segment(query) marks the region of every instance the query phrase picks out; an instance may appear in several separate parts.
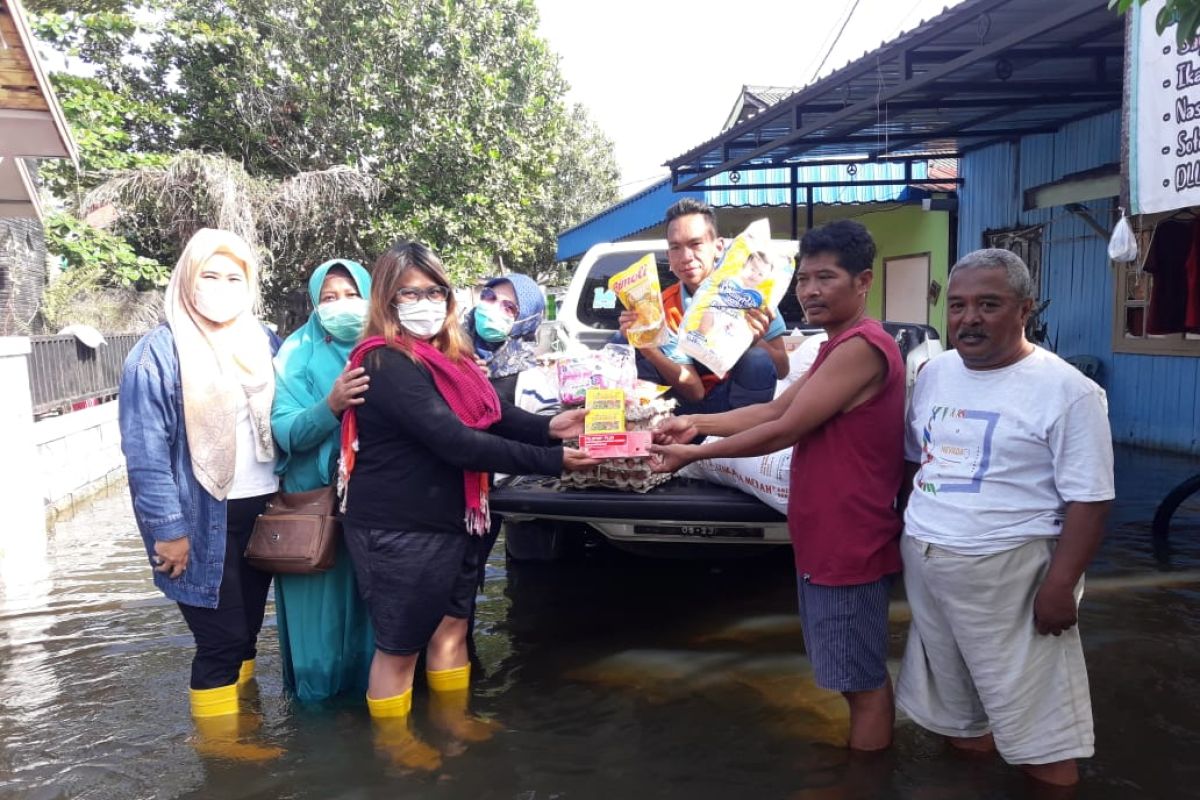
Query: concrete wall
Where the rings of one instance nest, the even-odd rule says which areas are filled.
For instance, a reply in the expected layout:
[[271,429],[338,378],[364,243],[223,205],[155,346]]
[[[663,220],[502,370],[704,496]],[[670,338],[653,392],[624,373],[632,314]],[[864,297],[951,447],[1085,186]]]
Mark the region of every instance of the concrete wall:
[[33,436],[37,451],[37,468],[38,488],[47,514],[52,517],[111,485],[123,481],[125,473],[117,419],[118,400],[58,416],[44,419],[34,424]]
[[0,526],[0,580],[23,562],[21,555],[45,544],[45,520],[38,482],[39,468],[35,443],[32,404],[28,381],[27,360],[31,342],[26,337],[0,337],[0,386],[5,388],[0,393],[0,439],[3,443],[3,456],[0,460],[0,503],[4,516]]

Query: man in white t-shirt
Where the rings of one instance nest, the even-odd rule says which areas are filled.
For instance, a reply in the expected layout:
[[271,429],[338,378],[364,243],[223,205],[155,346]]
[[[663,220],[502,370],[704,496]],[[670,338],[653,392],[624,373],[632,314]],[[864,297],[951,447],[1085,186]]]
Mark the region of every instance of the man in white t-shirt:
[[1092,756],[1094,739],[1087,676],[1076,620],[1085,570],[1100,544],[1114,491],[1111,435],[1104,391],[1057,356],[1027,341],[1023,330],[1033,304],[1033,286],[1027,266],[1009,251],[989,249],[968,254],[953,267],[948,286],[948,331],[954,349],[929,362],[918,377],[907,423],[906,456],[911,474],[902,549],[912,622],[897,689],[897,705],[921,726],[948,737],[952,745],[967,750],[996,750],[1038,782],[1068,787],[1079,781],[1075,759]]

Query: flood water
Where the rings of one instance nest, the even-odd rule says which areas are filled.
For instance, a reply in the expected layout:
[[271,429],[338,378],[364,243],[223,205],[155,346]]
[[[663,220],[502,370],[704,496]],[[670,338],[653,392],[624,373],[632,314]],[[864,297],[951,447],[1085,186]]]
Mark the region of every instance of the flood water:
[[[316,708],[293,704],[282,691],[273,616],[261,636],[257,680],[262,725],[244,740],[284,750],[265,764],[231,761],[197,752],[186,696],[192,641],[177,609],[154,591],[124,490],[96,500],[56,526],[44,549],[8,558],[0,591],[0,796],[26,798],[559,798],[1005,798],[1026,796],[1021,777],[995,759],[965,760],[949,755],[938,740],[902,720],[890,755],[856,760],[840,747],[847,727],[841,699],[812,687],[795,616],[794,579],[787,557],[688,562],[640,559],[597,547],[567,564],[506,565],[501,544],[493,554],[479,607],[473,710],[499,727],[490,741],[468,744],[448,740],[430,721],[426,694],[417,688],[412,722],[417,735],[442,752],[442,766],[431,772],[402,769],[375,751],[370,722],[360,698]],[[1200,798],[1200,530],[1195,507],[1176,538],[1172,571],[1157,571],[1150,554],[1149,523],[1159,498],[1187,475],[1200,470],[1200,461],[1122,448],[1118,454],[1118,507],[1101,556],[1091,572],[1081,618],[1096,716],[1097,756],[1083,764],[1083,798]],[[892,656],[903,651],[906,607],[893,603]]]

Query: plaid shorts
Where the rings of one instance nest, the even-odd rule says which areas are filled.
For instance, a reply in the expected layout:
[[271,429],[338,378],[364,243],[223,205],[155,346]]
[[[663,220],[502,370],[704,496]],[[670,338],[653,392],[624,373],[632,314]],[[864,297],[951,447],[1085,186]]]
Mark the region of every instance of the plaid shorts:
[[813,667],[815,681],[821,688],[841,692],[869,691],[881,688],[887,681],[888,610],[890,589],[894,576],[886,576],[871,583],[845,586],[828,586],[811,584],[803,575],[798,575],[799,608],[805,648]]

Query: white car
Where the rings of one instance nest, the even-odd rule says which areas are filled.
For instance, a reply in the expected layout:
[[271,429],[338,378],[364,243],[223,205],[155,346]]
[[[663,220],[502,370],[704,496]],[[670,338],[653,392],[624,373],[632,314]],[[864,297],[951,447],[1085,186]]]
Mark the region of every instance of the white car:
[[[644,494],[605,489],[560,489],[556,479],[509,477],[498,483],[490,496],[490,510],[504,517],[508,554],[516,560],[551,560],[563,554],[591,530],[622,549],[662,554],[719,544],[746,549],[789,543],[785,517],[755,498],[736,489],[701,481],[677,478]],[[608,290],[608,279],[649,252],[655,253],[663,288],[676,281],[667,264],[665,239],[596,244],[582,257],[557,314],[558,336],[596,349],[609,342],[618,329],[620,303]],[[894,336],[906,361],[909,394],[921,365],[943,349],[936,330],[928,326],[885,322],[884,326]],[[789,328],[824,336],[820,329],[804,331],[802,309],[791,291],[778,309]]]

